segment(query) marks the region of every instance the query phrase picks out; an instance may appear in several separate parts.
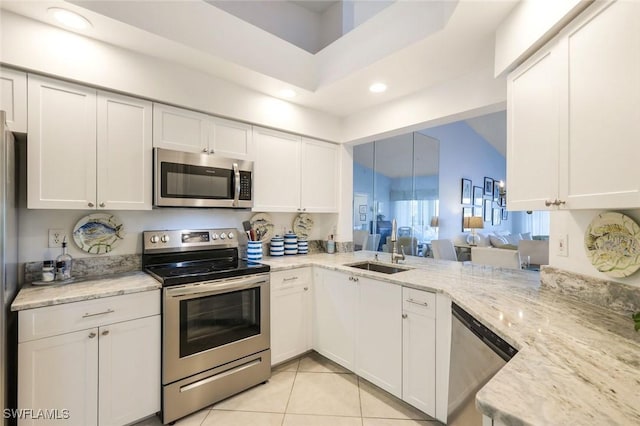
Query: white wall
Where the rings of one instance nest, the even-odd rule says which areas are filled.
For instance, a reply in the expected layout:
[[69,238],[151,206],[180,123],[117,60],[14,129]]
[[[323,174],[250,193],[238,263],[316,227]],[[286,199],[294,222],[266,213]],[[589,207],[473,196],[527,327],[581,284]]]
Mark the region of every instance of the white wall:
[[580,12],[592,2],[584,0],[522,0],[496,30],[495,53],[495,76],[503,75],[514,68],[522,61],[540,47]]
[[[587,257],[584,245],[584,235],[591,221],[599,214],[607,210],[575,210],[573,211],[561,211],[551,212],[550,231],[550,265],[559,268],[597,278],[624,283],[640,287],[640,271],[626,278],[612,278],[596,270]],[[568,236],[568,256],[558,256],[558,243],[561,236]],[[626,214],[640,224],[640,209],[633,210],[621,210],[620,212]]]

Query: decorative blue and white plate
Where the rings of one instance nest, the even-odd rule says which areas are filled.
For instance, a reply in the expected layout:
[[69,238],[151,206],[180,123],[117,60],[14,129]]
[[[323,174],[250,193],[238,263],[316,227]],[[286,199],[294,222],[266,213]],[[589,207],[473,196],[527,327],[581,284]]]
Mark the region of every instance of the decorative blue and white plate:
[[121,241],[125,235],[123,224],[117,217],[111,214],[101,213],[87,215],[79,220],[76,224],[73,231],[73,237],[74,241],[79,248],[84,251],[93,254],[103,254],[111,252]]
[[274,230],[274,226],[270,216],[266,213],[256,213],[250,220],[251,227],[255,230],[260,232],[261,236],[259,241],[263,242],[268,241],[272,238]]

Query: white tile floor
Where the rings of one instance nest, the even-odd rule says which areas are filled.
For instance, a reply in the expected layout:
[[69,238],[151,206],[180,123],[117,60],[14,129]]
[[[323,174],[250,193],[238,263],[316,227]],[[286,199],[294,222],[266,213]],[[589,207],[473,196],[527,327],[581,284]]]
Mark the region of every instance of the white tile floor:
[[[273,371],[271,379],[265,385],[259,385],[244,392],[215,404],[176,422],[180,426],[365,426],[434,426],[442,424],[430,417],[314,352],[277,367]],[[158,418],[150,418],[135,426],[151,426],[162,425]]]

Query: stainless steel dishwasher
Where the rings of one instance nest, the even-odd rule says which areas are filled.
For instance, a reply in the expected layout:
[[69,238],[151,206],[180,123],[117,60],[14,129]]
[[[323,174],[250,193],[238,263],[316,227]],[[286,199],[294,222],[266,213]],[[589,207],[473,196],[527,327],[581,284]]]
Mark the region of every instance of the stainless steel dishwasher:
[[475,406],[475,395],[517,352],[518,351],[490,330],[456,304],[452,302],[451,351],[449,381],[447,425],[459,425],[463,426],[482,425],[482,416]]

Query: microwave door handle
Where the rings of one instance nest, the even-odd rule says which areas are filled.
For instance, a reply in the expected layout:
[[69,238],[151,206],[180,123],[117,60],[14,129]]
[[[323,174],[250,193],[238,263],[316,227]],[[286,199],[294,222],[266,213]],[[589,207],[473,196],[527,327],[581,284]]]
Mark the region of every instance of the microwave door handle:
[[233,207],[237,207],[239,203],[240,189],[240,174],[239,170],[238,163],[233,163],[234,181],[235,185],[234,198],[232,205]]

